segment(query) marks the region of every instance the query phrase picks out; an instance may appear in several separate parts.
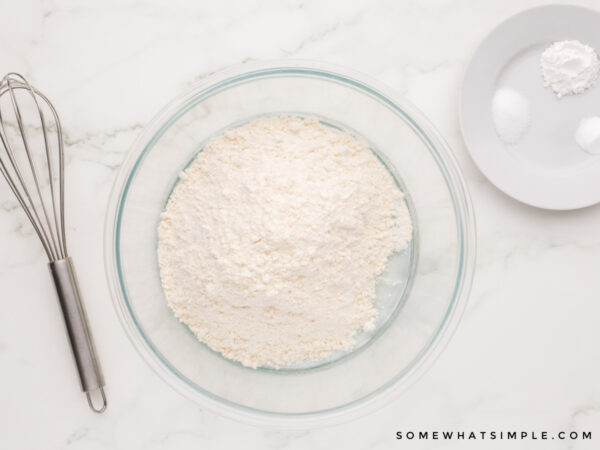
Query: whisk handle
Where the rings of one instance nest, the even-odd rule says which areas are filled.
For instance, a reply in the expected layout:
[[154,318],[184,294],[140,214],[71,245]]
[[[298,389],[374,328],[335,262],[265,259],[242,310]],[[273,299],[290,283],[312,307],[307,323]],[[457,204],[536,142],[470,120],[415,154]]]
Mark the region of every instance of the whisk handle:
[[[96,412],[103,412],[106,407],[106,399],[103,387],[105,383],[99,361],[95,349],[85,310],[81,298],[77,281],[73,267],[71,257],[50,262],[49,265],[62,311],[73,354],[79,375],[82,389],[86,394],[90,407]],[[99,407],[95,406],[90,394],[99,389],[102,399],[102,403]]]

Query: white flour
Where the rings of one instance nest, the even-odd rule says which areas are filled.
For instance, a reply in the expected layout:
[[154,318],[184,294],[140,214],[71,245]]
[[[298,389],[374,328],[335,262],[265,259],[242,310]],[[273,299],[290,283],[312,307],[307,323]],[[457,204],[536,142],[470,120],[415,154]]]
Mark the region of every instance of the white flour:
[[169,305],[177,317],[189,327],[199,339],[224,355],[249,367],[268,366],[279,367],[309,359],[323,358],[335,350],[352,348],[356,332],[373,329],[377,314],[373,305],[376,282],[392,252],[405,248],[412,235],[410,217],[401,193],[385,168],[365,145],[344,133],[311,120],[292,118],[264,118],[230,131],[210,141],[189,168],[184,171],[168,202],[159,227],[158,254],[162,284]]
[[556,42],[547,48],[541,55],[540,64],[545,87],[550,87],[559,98],[568,95],[580,94],[593,85],[597,78],[600,71],[600,62],[594,49],[576,40],[567,40]]

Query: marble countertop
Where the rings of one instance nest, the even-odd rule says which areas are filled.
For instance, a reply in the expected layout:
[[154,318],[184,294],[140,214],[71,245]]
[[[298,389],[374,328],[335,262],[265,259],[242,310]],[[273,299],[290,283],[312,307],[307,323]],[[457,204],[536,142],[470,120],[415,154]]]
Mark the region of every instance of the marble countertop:
[[[24,215],[18,209],[3,184],[0,193],[0,449],[124,449],[131,450],[220,448],[273,449],[385,449],[403,446],[395,438],[396,431],[423,430],[590,430],[597,434],[593,441],[470,443],[455,441],[413,441],[412,448],[429,448],[598,448],[600,436],[600,275],[600,206],[569,212],[548,212],[521,205],[492,187],[469,158],[460,135],[457,116],[458,93],[465,66],[479,42],[493,26],[514,13],[543,2],[528,0],[485,2],[473,0],[350,1],[282,0],[244,2],[222,1],[7,1],[0,17],[0,72],[19,71],[51,98],[61,114],[67,147],[69,193],[67,218],[71,252],[75,260],[108,385],[109,409],[101,417],[89,411],[81,395],[43,252]],[[348,424],[325,429],[289,432],[255,428],[224,419],[180,396],[155,375],[136,353],[118,322],[106,285],[103,264],[103,230],[105,207],[116,171],[141,128],[168,100],[206,75],[240,62],[291,57],[321,60],[344,65],[375,77],[401,92],[427,114],[453,147],[469,184],[478,222],[478,264],[471,299],[454,339],[433,367],[407,392],[377,412]],[[598,2],[576,2],[590,7]]]

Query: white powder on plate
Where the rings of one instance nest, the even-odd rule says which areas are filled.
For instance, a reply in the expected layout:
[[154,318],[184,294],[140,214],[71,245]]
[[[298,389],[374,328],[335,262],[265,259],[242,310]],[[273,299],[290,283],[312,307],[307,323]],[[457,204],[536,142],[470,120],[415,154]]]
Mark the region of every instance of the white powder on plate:
[[293,118],[264,118],[232,130],[211,140],[190,166],[183,173],[168,202],[159,227],[158,255],[162,285],[169,305],[177,317],[189,327],[199,339],[229,358],[251,367],[266,366],[279,367],[306,360],[320,359],[339,349],[351,349],[356,332],[373,329],[377,314],[374,304],[376,282],[391,254],[406,247],[413,234],[410,217],[401,192],[388,172],[367,146],[347,134],[313,120]]
[[582,119],[579,123],[575,133],[575,140],[581,149],[591,154],[600,154],[600,117],[596,116],[593,116]]
[[593,85],[600,71],[600,62],[594,49],[576,40],[567,40],[554,43],[543,52],[540,59],[540,65],[545,87],[550,87],[559,98],[568,95],[580,94]]
[[498,135],[503,142],[509,144],[516,144],[523,136],[529,128],[531,118],[530,107],[528,100],[516,90],[508,88],[500,88],[495,93],[492,102],[492,116],[495,128]]

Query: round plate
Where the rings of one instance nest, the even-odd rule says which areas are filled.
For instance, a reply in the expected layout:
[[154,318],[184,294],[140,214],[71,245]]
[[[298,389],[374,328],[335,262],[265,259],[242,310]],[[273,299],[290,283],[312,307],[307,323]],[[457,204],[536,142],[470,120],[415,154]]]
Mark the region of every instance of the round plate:
[[[511,17],[496,28],[481,44],[467,69],[460,100],[460,120],[464,140],[474,161],[489,180],[506,194],[524,203],[545,209],[564,210],[581,208],[600,202],[600,157],[586,153],[575,143],[574,134],[581,118],[600,114],[600,82],[582,94],[558,99],[550,88],[544,88],[539,63],[540,54],[554,41],[577,40],[600,51],[600,13],[581,7],[561,5],[553,5],[531,9]],[[502,142],[495,131],[491,109],[493,95],[498,88],[511,88],[525,96],[530,103],[531,123],[528,130],[518,143],[509,145]]]

